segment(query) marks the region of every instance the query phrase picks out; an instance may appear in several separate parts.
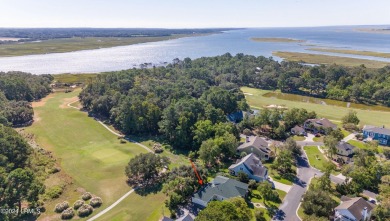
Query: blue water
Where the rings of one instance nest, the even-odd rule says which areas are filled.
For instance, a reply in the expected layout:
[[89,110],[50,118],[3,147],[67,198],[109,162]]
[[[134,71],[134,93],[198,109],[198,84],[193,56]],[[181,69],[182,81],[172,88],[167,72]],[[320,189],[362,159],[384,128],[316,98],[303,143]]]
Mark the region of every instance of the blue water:
[[[241,53],[258,56],[262,55],[268,57],[272,56],[272,51],[282,51],[303,52],[325,54],[367,59],[385,61],[390,63],[390,59],[365,56],[351,55],[345,55],[310,51],[304,50],[311,47],[326,47],[384,52],[390,52],[390,35],[386,34],[359,32],[354,30],[360,27],[323,27],[321,28],[276,28],[248,29],[229,31],[219,34],[197,37],[191,37],[165,41],[92,50],[88,50],[73,52],[0,58],[0,71],[23,71],[38,74],[81,73],[89,73],[120,70],[132,68],[144,63],[152,63],[157,65],[169,62],[176,58],[182,59],[189,57],[193,59],[206,56],[214,56],[223,54],[227,52],[232,54]],[[303,43],[276,43],[254,42],[249,39],[253,37],[274,37],[291,38],[308,41]],[[276,61],[281,58],[275,57]]]

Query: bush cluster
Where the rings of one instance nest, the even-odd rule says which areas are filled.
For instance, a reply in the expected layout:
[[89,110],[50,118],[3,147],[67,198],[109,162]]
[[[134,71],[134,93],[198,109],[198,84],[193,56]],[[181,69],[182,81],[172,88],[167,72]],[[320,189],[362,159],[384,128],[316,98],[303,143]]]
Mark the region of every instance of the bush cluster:
[[101,198],[99,197],[93,197],[90,201],[90,205],[94,208],[100,207],[102,204],[103,203]]
[[82,217],[86,217],[90,215],[93,211],[93,207],[87,204],[82,205],[80,208],[79,208],[77,212],[78,212],[78,216]]
[[60,213],[67,209],[68,207],[69,209],[69,203],[66,201],[64,201],[64,202],[56,204],[55,209],[54,211],[58,213]]
[[84,206],[84,201],[82,200],[78,200],[73,204],[73,208],[76,210],[79,209],[83,204]]
[[88,192],[86,192],[82,195],[82,199],[85,201],[86,201],[92,198],[92,194]]
[[74,212],[73,208],[68,208],[62,212],[61,215],[61,219],[65,220],[72,219],[74,216],[75,215]]

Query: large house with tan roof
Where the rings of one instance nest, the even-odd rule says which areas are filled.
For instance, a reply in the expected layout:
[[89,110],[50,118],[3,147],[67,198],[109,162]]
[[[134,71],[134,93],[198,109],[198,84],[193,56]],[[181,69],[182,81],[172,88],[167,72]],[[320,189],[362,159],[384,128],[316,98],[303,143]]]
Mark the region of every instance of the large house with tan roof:
[[303,124],[305,130],[310,131],[314,133],[320,133],[325,134],[328,129],[332,129],[333,130],[337,129],[337,125],[333,123],[329,120],[325,118],[320,118],[322,119],[309,119],[304,122],[304,126]]
[[271,156],[272,151],[269,147],[271,143],[268,142],[263,138],[256,136],[246,136],[246,141],[239,146],[237,148],[237,153],[240,154],[244,152],[248,154],[252,153],[256,155],[260,160],[269,160]]

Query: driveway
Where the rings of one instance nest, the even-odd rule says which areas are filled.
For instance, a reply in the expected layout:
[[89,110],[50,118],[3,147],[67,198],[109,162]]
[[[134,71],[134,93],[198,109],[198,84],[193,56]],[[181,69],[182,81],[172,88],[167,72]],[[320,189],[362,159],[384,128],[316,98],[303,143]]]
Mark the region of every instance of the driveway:
[[350,140],[355,138],[355,134],[353,133],[349,135],[344,138],[343,139],[344,142],[348,142]]
[[274,183],[275,187],[275,189],[278,189],[283,191],[287,193],[291,190],[292,186],[293,185],[289,185],[285,184],[275,181],[270,177],[269,176],[270,181],[272,181]]

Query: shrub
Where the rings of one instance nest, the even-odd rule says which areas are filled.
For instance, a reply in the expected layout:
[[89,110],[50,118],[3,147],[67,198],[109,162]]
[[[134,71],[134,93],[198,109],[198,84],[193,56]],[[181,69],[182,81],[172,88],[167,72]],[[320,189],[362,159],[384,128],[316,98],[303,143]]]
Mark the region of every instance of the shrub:
[[390,149],[384,149],[383,152],[384,156],[388,159],[390,159]]
[[78,210],[78,216],[81,217],[86,217],[90,215],[93,211],[93,207],[87,204],[85,204],[81,206]]
[[76,210],[79,209],[83,204],[84,206],[84,201],[80,200],[78,200],[73,204],[73,208]]
[[253,135],[251,130],[247,128],[246,127],[243,131],[243,134],[247,136]]
[[343,128],[348,131],[352,132],[355,131],[359,131],[359,130],[358,126],[352,123],[347,123],[343,125]]
[[90,205],[94,208],[100,207],[102,204],[103,203],[101,198],[99,197],[95,197],[90,200]]
[[256,181],[257,180],[250,179],[248,185],[249,188],[252,189],[257,189],[258,185]]
[[58,213],[60,213],[64,211],[65,209],[69,208],[69,203],[66,201],[64,201],[64,202],[56,204],[55,209],[54,211]]
[[73,218],[75,214],[74,215],[74,210],[72,208],[68,208],[62,212],[61,215],[61,219],[66,220],[71,219]]
[[127,142],[125,139],[120,139],[120,143],[123,144]]
[[256,209],[255,212],[255,217],[256,221],[266,221],[265,217],[264,216],[264,211],[259,209]]
[[63,187],[59,185],[55,185],[57,186],[54,186],[48,189],[45,194],[45,198],[48,199],[53,199],[57,198],[61,195],[63,191]]
[[86,192],[82,195],[82,199],[85,201],[86,201],[92,198],[92,194],[88,192]]

